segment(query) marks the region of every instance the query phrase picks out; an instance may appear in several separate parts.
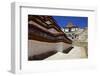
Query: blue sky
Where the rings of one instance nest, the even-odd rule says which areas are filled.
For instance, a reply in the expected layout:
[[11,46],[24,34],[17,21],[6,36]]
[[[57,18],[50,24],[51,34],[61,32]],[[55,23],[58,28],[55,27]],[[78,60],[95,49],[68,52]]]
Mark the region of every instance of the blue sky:
[[56,21],[59,26],[61,27],[65,27],[68,23],[69,22],[71,22],[75,25],[79,26],[81,28],[87,27],[88,25],[88,17],[82,17],[68,16],[53,16],[53,17]]

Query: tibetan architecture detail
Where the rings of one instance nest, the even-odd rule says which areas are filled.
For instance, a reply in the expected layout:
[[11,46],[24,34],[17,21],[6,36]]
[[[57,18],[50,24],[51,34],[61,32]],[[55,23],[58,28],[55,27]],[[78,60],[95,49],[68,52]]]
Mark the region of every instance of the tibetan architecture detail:
[[73,25],[70,21],[66,27],[64,27],[64,32],[73,32],[78,30],[78,26]]
[[67,27],[63,27],[62,31],[65,32],[67,37],[72,40],[76,40],[78,36],[78,34],[76,33],[79,29],[79,27],[75,25],[72,25],[74,24],[70,22],[65,26]]
[[[31,60],[42,60],[58,52],[58,51],[62,51],[66,49],[67,49],[72,46],[72,44],[71,46],[72,42],[61,29],[57,24],[55,20],[54,20],[52,16],[42,16],[32,15],[28,15],[28,59]],[[69,49],[68,51],[70,51]]]

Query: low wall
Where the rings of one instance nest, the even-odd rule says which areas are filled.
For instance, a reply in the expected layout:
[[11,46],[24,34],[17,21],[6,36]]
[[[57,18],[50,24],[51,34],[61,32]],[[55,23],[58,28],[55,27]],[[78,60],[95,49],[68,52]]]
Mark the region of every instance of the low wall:
[[36,55],[50,51],[54,51],[52,50],[56,51],[54,50],[59,51],[63,51],[63,50],[68,48],[72,45],[70,44],[69,44],[62,42],[55,43],[43,42],[38,41],[34,40],[28,40],[28,56],[31,56]]

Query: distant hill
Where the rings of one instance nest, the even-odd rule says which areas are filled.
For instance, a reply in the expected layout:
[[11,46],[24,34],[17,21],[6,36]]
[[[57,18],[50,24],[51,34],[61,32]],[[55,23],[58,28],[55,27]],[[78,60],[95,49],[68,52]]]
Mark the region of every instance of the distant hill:
[[81,31],[78,35],[80,35],[78,37],[78,41],[83,42],[87,42],[88,40],[88,28],[86,28],[82,30]]

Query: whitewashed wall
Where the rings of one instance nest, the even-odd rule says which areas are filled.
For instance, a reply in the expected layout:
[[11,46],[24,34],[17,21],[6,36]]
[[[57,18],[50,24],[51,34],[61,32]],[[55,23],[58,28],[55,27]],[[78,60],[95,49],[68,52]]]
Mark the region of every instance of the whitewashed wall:
[[34,40],[28,40],[28,56],[31,56],[43,53],[50,51],[56,51],[54,50],[59,51],[64,51],[62,50],[66,49],[71,46],[71,44],[67,44],[62,42],[54,43],[42,42]]

